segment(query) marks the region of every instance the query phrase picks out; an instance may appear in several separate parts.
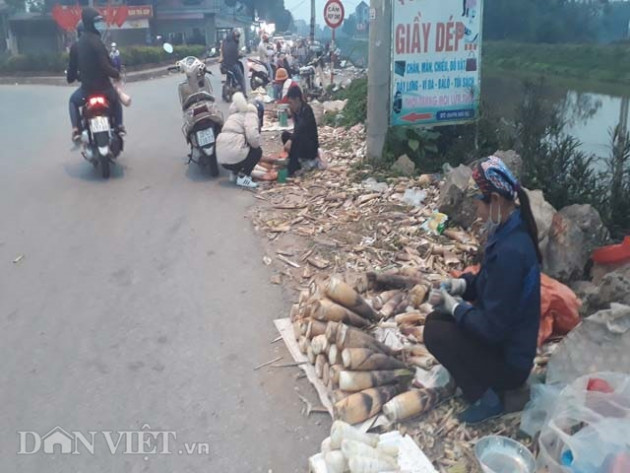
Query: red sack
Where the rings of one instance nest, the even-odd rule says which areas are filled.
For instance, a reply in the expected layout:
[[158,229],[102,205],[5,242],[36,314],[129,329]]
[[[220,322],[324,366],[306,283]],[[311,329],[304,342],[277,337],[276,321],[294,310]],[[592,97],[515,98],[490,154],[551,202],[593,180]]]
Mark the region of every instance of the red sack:
[[[568,287],[556,280],[544,274],[541,274],[541,317],[538,338],[538,346],[540,346],[552,335],[565,335],[578,325],[580,321],[579,310],[581,303],[573,291]],[[477,274],[480,269],[480,265],[476,265],[465,269],[461,272],[452,272],[453,277],[459,277],[464,273]]]

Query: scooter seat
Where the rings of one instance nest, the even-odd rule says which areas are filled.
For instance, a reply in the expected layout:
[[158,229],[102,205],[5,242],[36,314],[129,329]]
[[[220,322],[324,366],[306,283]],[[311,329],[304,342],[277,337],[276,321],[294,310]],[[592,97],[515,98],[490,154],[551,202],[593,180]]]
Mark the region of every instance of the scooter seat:
[[205,101],[215,102],[215,97],[209,93],[202,91],[203,92],[198,92],[189,96],[183,103],[182,108],[184,111],[186,110],[196,103],[200,102]]

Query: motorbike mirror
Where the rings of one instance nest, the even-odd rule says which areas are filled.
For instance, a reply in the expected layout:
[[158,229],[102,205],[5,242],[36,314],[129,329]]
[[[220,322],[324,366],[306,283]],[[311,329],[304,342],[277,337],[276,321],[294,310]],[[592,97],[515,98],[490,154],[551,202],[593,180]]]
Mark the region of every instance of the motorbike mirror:
[[171,54],[174,52],[174,48],[173,48],[172,44],[168,43],[164,43],[163,46],[164,51],[169,54]]

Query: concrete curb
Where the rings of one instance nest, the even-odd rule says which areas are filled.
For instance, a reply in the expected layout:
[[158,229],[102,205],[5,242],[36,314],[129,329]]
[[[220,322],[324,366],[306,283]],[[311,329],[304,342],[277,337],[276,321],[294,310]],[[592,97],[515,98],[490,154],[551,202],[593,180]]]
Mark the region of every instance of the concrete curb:
[[[60,86],[68,86],[77,87],[79,83],[68,84],[63,74],[58,76],[0,76],[0,85],[37,85]],[[128,72],[126,82],[128,83],[144,81],[167,76],[169,73],[167,69],[168,64],[161,67],[148,69],[143,71]],[[218,64],[218,60],[210,60],[206,63],[211,66]]]

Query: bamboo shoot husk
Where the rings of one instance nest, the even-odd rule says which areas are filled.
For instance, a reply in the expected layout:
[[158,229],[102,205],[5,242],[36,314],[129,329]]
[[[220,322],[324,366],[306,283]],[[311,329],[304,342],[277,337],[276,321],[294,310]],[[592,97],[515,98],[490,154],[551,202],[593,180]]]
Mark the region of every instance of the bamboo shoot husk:
[[315,367],[315,372],[318,378],[322,379],[323,375],[323,371],[326,360],[325,356],[323,354],[319,354],[316,356]]
[[341,352],[337,347],[335,344],[333,344],[329,346],[328,351],[328,359],[331,365],[340,364],[342,363],[341,356]]
[[376,352],[379,352],[391,355],[395,352],[390,347],[378,341],[370,335],[358,329],[342,325],[337,330],[336,344],[339,349],[348,348],[366,348]]
[[299,295],[298,302],[299,305],[301,306],[305,304],[310,297],[310,294],[308,290],[302,290]]
[[316,356],[314,353],[310,343],[309,344],[307,348],[307,352],[306,355],[308,360],[311,365],[314,365],[315,363]]
[[407,276],[396,274],[378,274],[370,271],[367,275],[369,288],[375,290],[385,290],[400,289],[407,290],[422,282],[421,278]]
[[300,331],[302,335],[307,336],[308,328],[309,324],[311,320],[310,318],[306,319],[303,319],[300,323]]
[[325,334],[321,334],[314,337],[311,341],[311,345],[314,355],[318,355],[326,352],[328,348],[328,341],[326,338]]
[[407,366],[402,362],[390,356],[367,349],[357,348],[358,349],[351,348],[342,350],[342,359],[344,368],[348,370],[359,371],[391,370],[400,369],[405,369]]
[[328,282],[325,292],[328,298],[354,312],[364,318],[371,320],[378,320],[378,313],[350,286],[336,277],[332,277]]
[[318,320],[309,320],[307,327],[306,335],[310,340],[325,333],[326,328],[326,324]]
[[398,370],[368,371],[341,371],[339,375],[339,387],[343,390],[353,392],[357,392],[374,387],[391,384],[399,383],[408,384],[414,377],[415,372],[407,369],[400,369]]
[[374,448],[379,444],[380,436],[376,434],[370,434],[364,433],[347,423],[340,420],[336,420],[332,423],[330,438],[330,449],[340,449],[342,444],[343,440],[351,440],[362,443]]
[[383,405],[399,393],[399,387],[395,385],[390,386],[383,386],[369,389],[355,393],[336,403],[334,407],[335,417],[348,423],[355,424],[362,422],[377,414],[381,411]]
[[327,299],[318,300],[314,307],[314,315],[318,320],[327,321],[340,322],[357,327],[364,327],[369,326],[370,322],[346,308]]
[[355,393],[348,392],[338,389],[335,390],[331,392],[331,398],[335,404],[336,403],[340,401]]
[[325,333],[328,340],[331,344],[335,343],[338,328],[340,324],[341,323],[329,321],[327,325],[326,331]]
[[391,291],[386,291],[380,294],[373,299],[373,308],[380,311],[384,305],[384,304],[388,302],[391,298],[400,293],[400,290],[389,290]]
[[395,319],[396,324],[401,325],[413,325],[424,324],[426,319],[426,315],[419,312],[408,312],[402,314],[396,315],[394,321]]
[[328,362],[326,361],[323,366],[322,369],[322,376],[321,378],[324,385],[328,385],[329,384],[330,366]]
[[302,318],[302,312],[300,307],[298,304],[294,304],[291,306],[290,315],[290,319],[293,323],[294,322],[298,319]]
[[390,317],[394,314],[396,308],[404,298],[404,293],[399,293],[393,297],[386,303],[384,305],[380,312],[381,312],[382,316],[386,319]]
[[445,388],[435,388],[431,389],[422,389],[409,391],[395,397],[383,406],[383,412],[391,422],[401,421],[427,412],[451,394],[452,390]]
[[306,354],[308,348],[310,344],[310,342],[307,337],[303,336],[300,336],[298,343],[299,348],[301,352],[301,353]]

